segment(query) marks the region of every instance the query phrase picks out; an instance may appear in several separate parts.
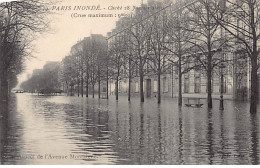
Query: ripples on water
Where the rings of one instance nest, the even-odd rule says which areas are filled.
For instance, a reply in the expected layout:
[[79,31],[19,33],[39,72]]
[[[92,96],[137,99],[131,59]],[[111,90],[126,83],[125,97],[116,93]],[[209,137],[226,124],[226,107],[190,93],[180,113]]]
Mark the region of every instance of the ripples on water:
[[[8,116],[5,120],[1,117],[1,141],[0,145],[1,149],[1,164],[259,164],[259,114],[255,115],[250,115],[248,111],[249,107],[248,103],[234,103],[230,101],[225,101],[225,111],[218,111],[218,101],[214,101],[214,108],[208,112],[205,107],[201,108],[195,108],[183,107],[180,110],[177,105],[177,101],[171,99],[163,100],[161,105],[157,104],[155,99],[146,100],[146,103],[140,103],[138,98],[133,99],[129,104],[126,97],[122,97],[118,102],[114,101],[114,97],[108,100],[76,97],[56,96],[51,97],[26,94],[17,94],[12,96],[9,105]],[[41,154],[44,158],[38,158]],[[69,157],[64,159],[65,156]]]

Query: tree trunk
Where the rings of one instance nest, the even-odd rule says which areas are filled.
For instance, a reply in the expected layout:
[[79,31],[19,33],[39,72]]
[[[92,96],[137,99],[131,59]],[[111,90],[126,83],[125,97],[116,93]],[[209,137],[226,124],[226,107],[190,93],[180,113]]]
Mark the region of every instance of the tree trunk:
[[100,78],[98,80],[98,97],[100,100],[101,88],[100,90],[101,85]]
[[1,51],[2,52],[0,49],[0,104],[1,106],[3,99],[4,101],[3,92],[2,94],[3,90],[3,85],[4,81],[3,83],[4,77],[3,63],[3,59]]
[[[4,57],[1,49],[0,52],[0,103],[6,103],[8,99],[8,88],[7,77],[6,72],[4,68]],[[1,42],[0,44],[1,45]],[[3,46],[0,46],[1,47]]]
[[118,100],[119,88],[119,79],[120,69],[118,66],[117,71],[116,84],[116,100]]
[[161,82],[160,77],[161,79],[161,74],[160,69],[157,76],[158,77],[157,81],[158,79],[158,89],[157,98],[158,100],[157,99],[159,105],[161,102]]
[[93,90],[92,94],[92,98],[94,98],[95,94],[94,88],[95,90],[95,84],[92,84],[92,88]]
[[78,96],[79,98],[80,93],[80,89],[79,85],[80,83],[79,76],[77,82],[77,88]]
[[211,37],[212,39],[211,34],[210,24],[211,26],[210,20],[210,16],[209,9],[207,9],[207,48],[208,52],[207,59],[207,85],[208,91],[207,98],[208,108],[212,108],[212,51],[211,44],[212,46]]
[[131,99],[131,81],[132,75],[131,64],[131,60],[129,57],[129,69],[128,82],[128,101],[132,100]]
[[258,93],[258,78],[257,74],[258,66],[258,57],[259,53],[257,45],[258,45],[258,41],[256,33],[257,32],[254,24],[252,24],[256,21],[254,21],[255,17],[254,17],[255,15],[254,10],[252,5],[251,8],[251,19],[253,39],[253,52],[251,58],[251,68],[252,66],[251,75],[251,92],[250,109],[250,113],[256,113],[257,111]]
[[256,54],[252,57],[251,62],[251,68],[252,66],[251,75],[251,92],[250,109],[250,113],[256,113],[257,111],[258,94],[257,88],[258,86],[257,69],[258,69],[257,66],[257,54]]
[[67,97],[69,94],[68,90],[69,88],[67,84],[66,85],[66,93]]
[[179,59],[178,72],[179,84],[178,88],[179,86],[178,91],[178,106],[182,106],[182,78],[181,63],[181,59],[179,55]]
[[71,92],[70,96],[74,95],[73,94],[72,92],[73,90],[73,86],[71,84],[70,94]]
[[117,74],[116,81],[116,89],[115,87],[116,91],[116,100],[118,100],[118,88],[119,78]]
[[83,74],[82,72],[81,81],[81,94],[82,98],[83,96],[84,89],[82,88],[84,88],[83,84],[84,86],[83,78]]
[[[67,81],[65,81],[66,91],[67,97],[69,94],[69,86]],[[65,90],[64,91],[65,93]]]
[[87,73],[86,86],[86,97],[88,97],[88,93],[89,89],[88,90],[89,82],[89,76],[87,71]]
[[1,97],[1,101],[5,103],[8,101],[8,87],[7,74],[5,68],[4,70],[4,65],[3,68],[0,68],[1,69],[0,71],[1,75],[0,73],[1,77],[0,75],[1,81],[0,95],[3,97]]
[[109,80],[108,68],[108,64],[107,66],[106,79],[106,97],[108,100],[108,94]]
[[8,98],[11,93],[11,89],[13,88],[10,88],[10,81],[7,80],[8,92]]
[[86,97],[88,97],[88,82],[86,82]]
[[143,83],[144,78],[143,71],[142,62],[140,62],[139,68],[140,82],[140,98],[141,102],[144,102],[144,98]]
[[0,72],[1,74],[0,81],[1,79],[1,85],[0,83],[1,87],[0,89],[1,100],[0,98],[1,102],[2,102],[6,103],[8,100],[8,85],[7,78],[5,74],[6,74],[4,70],[0,70],[3,72]]
[[[5,44],[6,39],[3,40],[4,41],[2,45],[2,39],[1,35],[0,34],[1,39],[0,40],[0,106],[2,103],[6,103],[8,99],[8,86],[6,73],[5,64],[4,56],[5,50],[4,52],[5,46],[3,46],[4,42]],[[1,22],[0,25],[1,26]],[[0,27],[1,28],[3,27]]]
[[67,96],[69,96],[69,86],[67,80],[66,82],[66,88]]
[[208,90],[207,97],[208,108],[212,108],[212,73],[211,64],[209,61],[208,65],[207,74],[207,86]]
[[128,81],[129,79],[128,84],[128,101],[132,100],[131,99],[131,77],[129,77]]
[[[178,65],[178,79],[179,77],[178,84],[179,82],[178,88],[179,86],[178,91],[178,106],[181,107],[182,105],[182,52],[181,48],[182,50],[181,37],[182,39],[181,34],[181,29],[178,28],[178,62],[179,60]],[[178,22],[178,27],[180,27],[180,22]]]

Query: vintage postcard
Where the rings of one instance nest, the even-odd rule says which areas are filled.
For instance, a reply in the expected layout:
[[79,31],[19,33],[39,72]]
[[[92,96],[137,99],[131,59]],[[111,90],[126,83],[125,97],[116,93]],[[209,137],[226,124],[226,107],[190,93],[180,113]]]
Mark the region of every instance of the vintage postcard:
[[83,164],[116,165],[256,165],[260,163],[260,108],[259,103],[260,91],[260,0],[26,0],[10,1],[1,0],[0,6],[0,165],[79,165]]

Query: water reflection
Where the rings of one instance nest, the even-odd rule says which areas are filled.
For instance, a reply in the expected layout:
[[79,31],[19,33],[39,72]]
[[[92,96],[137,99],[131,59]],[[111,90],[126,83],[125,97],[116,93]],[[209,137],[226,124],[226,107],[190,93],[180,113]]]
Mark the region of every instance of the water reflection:
[[23,140],[20,140],[22,135],[23,129],[22,121],[15,116],[19,115],[17,114],[17,110],[16,97],[11,97],[9,103],[2,103],[1,105],[0,112],[1,116],[0,121],[0,140],[1,138],[0,147],[1,150],[0,155],[1,155],[0,159],[0,163],[3,164],[15,164],[15,160],[18,159],[18,158],[23,148]]
[[8,129],[7,130],[8,124],[7,126],[8,121],[6,117],[6,115],[5,115],[8,110],[6,105],[4,104],[0,104],[1,105],[0,112],[0,164],[3,164],[5,160],[4,147],[7,143],[7,131]]
[[[159,106],[154,99],[147,100],[143,103],[139,103],[139,99],[132,99],[129,104],[126,98],[122,98],[118,101],[111,100],[59,96],[49,97],[39,96],[27,94],[17,94],[12,96],[9,105],[1,106],[1,115],[8,110],[8,115],[0,119],[1,129],[0,127],[1,139],[0,148],[1,164],[259,164],[259,114],[251,115],[247,110],[249,105],[245,103],[234,103],[230,101],[225,101],[225,107],[230,110],[222,111],[218,110],[218,101],[214,102],[214,107],[210,112],[205,108],[192,108],[186,107],[178,108],[176,101],[168,100],[164,100]],[[57,158],[51,159],[55,156],[67,156],[66,159]],[[44,158],[38,158],[41,154]]]
[[178,119],[179,131],[178,136],[179,134],[179,139],[178,148],[179,158],[180,164],[184,164],[183,155],[183,130],[182,115],[182,110],[180,107],[178,111],[179,116]]
[[252,114],[250,115],[251,121],[251,147],[252,153],[251,151],[250,156],[252,159],[252,164],[259,164],[259,144],[258,146],[259,140],[258,125],[258,121],[257,116],[256,114]]

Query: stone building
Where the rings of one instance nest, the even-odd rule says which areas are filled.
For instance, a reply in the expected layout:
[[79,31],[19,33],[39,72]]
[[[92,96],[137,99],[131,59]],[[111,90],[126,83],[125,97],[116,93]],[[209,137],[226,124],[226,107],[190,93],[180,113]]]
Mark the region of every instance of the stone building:
[[[224,54],[225,67],[223,69],[223,78],[224,76],[223,85],[224,99],[233,99],[244,100],[250,98],[250,83],[251,79],[250,74],[250,61],[246,54],[238,50],[239,46],[233,41],[233,48],[224,49],[223,51],[217,51],[216,55],[221,57],[221,54]],[[207,89],[207,78],[205,70],[201,69],[193,69],[186,73],[182,75],[182,87],[183,97],[199,97],[206,98],[208,90]],[[172,66],[172,67],[161,75],[161,93],[162,97],[178,97],[178,72],[176,67]],[[158,90],[157,85],[158,83],[156,74],[151,72],[149,68],[145,69],[144,84],[144,92],[146,97],[156,97]],[[212,98],[220,98],[221,79],[220,81],[221,71],[218,65],[213,69],[212,78]],[[124,67],[122,67],[120,77],[118,90],[120,94],[127,94],[128,90],[129,80],[125,71]],[[131,91],[132,95],[139,95],[140,90],[139,77],[137,72],[132,78],[131,87]],[[108,36],[109,37],[114,34],[118,34],[112,38],[107,42],[109,43],[114,40],[116,36],[120,36],[124,33],[119,31],[125,26],[118,23],[116,27]],[[115,81],[111,80],[110,79],[108,91],[112,94],[115,92]],[[260,86],[260,72],[259,70],[258,80],[258,91]],[[148,3],[152,3],[155,1],[148,1]],[[122,20],[121,23],[125,23]],[[132,29],[136,29],[133,26]],[[224,30],[224,34],[226,33]]]

